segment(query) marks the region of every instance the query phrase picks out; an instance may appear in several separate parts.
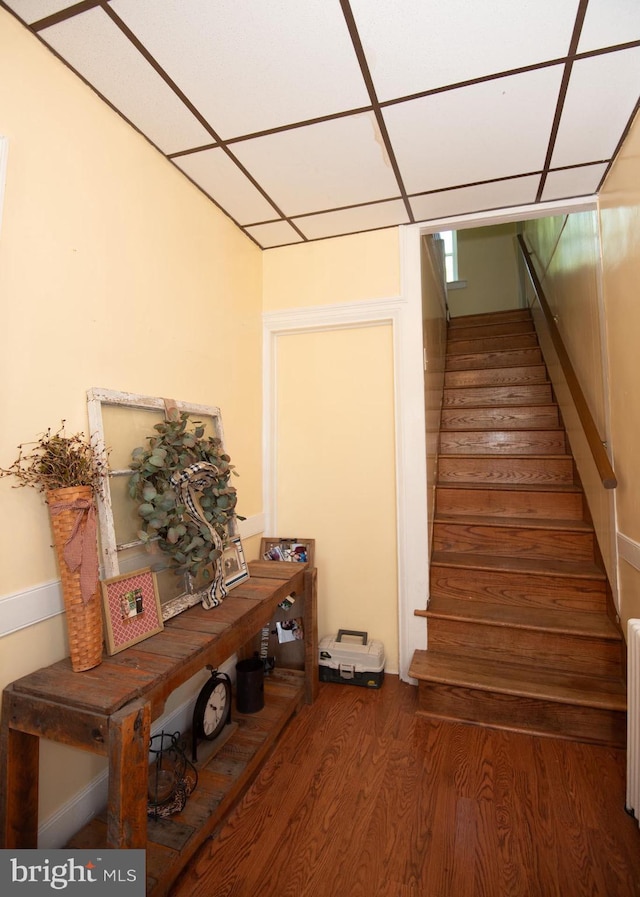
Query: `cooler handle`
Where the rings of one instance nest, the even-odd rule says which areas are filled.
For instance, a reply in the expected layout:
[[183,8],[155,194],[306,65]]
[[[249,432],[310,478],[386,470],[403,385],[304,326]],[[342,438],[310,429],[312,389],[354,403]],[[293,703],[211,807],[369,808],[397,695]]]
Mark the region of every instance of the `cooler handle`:
[[361,631],[345,629],[339,629],[336,638],[336,642],[342,642],[342,635],[361,637],[363,646],[366,646],[368,641],[368,633],[365,631]]

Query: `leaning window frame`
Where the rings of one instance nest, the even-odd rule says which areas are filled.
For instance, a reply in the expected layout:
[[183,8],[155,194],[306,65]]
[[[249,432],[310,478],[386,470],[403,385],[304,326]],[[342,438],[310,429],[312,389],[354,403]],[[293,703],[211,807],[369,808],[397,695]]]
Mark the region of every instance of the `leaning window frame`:
[[[108,579],[120,575],[119,553],[128,549],[145,548],[141,539],[118,544],[116,535],[111,494],[111,480],[116,477],[131,476],[134,470],[126,468],[112,470],[108,463],[108,447],[105,441],[105,431],[103,413],[103,406],[113,406],[164,413],[167,405],[166,399],[100,388],[91,388],[87,393],[88,417],[91,436],[97,451],[101,453],[106,463],[101,493],[96,497],[100,538],[100,549],[103,579]],[[189,577],[185,573],[183,593],[162,603],[162,617],[164,621],[199,603],[202,598],[202,591],[194,590]],[[220,439],[224,448],[224,434],[220,409],[214,406],[208,406],[180,401],[172,401],[171,405],[181,412],[211,421],[213,434]],[[234,514],[229,526],[229,536],[237,536],[237,522]]]

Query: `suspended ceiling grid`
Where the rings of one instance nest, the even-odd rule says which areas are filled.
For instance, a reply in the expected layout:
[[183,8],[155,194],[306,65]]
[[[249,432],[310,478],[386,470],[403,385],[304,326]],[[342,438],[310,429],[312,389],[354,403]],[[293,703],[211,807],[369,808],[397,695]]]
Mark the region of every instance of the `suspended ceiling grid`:
[[230,217],[258,246],[265,248],[499,208],[592,195],[598,191],[638,107],[640,92],[640,0],[323,0],[84,0],[0,0],[29,28]]

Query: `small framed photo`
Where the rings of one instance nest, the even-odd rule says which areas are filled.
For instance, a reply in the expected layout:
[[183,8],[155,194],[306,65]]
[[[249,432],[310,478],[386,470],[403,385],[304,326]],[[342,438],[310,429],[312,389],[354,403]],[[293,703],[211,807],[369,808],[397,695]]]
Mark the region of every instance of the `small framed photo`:
[[261,538],[260,557],[265,560],[285,561],[299,563],[308,563],[312,568],[314,564],[315,539],[293,538]]
[[140,570],[101,581],[105,622],[107,654],[112,655],[145,639],[163,630],[164,626],[155,575],[149,567]]
[[245,558],[240,536],[232,536],[223,551],[222,560],[226,588],[230,590],[237,585],[249,578],[249,570]]

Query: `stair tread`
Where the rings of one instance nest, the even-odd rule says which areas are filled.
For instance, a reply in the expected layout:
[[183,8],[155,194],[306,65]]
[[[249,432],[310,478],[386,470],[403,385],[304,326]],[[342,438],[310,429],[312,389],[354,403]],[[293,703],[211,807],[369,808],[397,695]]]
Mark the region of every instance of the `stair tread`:
[[457,326],[467,326],[474,321],[481,324],[492,321],[531,319],[531,312],[529,308],[523,308],[521,307],[491,312],[477,313],[452,316],[449,321],[449,327],[453,329]]
[[466,514],[452,514],[436,513],[434,517],[434,523],[440,523],[481,526],[500,528],[521,528],[541,530],[567,531],[585,533],[593,533],[593,527],[587,521],[570,519],[515,517],[506,518],[503,516],[497,517]]
[[532,575],[570,577],[580,579],[591,579],[606,580],[606,575],[599,565],[582,561],[577,563],[563,560],[500,556],[442,551],[432,551],[431,567],[444,567],[495,572],[509,572]]
[[534,414],[538,414],[544,410],[558,411],[558,403],[550,401],[546,398],[541,398],[539,402],[534,401],[526,402],[518,395],[518,402],[448,402],[446,393],[454,389],[460,392],[468,392],[470,387],[466,386],[447,386],[445,390],[445,399],[442,405],[442,411],[484,411],[488,409],[492,411],[530,411]]
[[465,433],[474,434],[479,434],[486,436],[492,433],[497,435],[502,434],[512,435],[518,433],[538,432],[560,433],[564,434],[565,430],[561,425],[544,424],[538,425],[517,426],[508,428],[500,427],[487,427],[483,428],[477,427],[468,427],[452,430],[441,428],[448,433],[455,433],[459,435]]
[[[494,402],[490,403],[477,403],[465,405],[443,405],[443,410],[448,412],[453,411],[462,411],[466,412],[499,408],[511,411],[524,411],[533,408],[536,414],[540,413],[540,410],[545,408],[558,411],[558,403],[546,399],[539,402],[526,402],[520,401],[516,404]],[[453,387],[462,391],[467,391],[470,387],[461,387],[459,388]],[[446,387],[445,392],[452,389],[451,387]]]
[[530,423],[523,425],[523,421],[514,421],[514,426],[507,426],[495,427],[495,421],[487,420],[485,427],[464,425],[460,426],[455,420],[451,422],[444,419],[446,415],[443,414],[442,432],[449,436],[468,434],[481,434],[486,437],[494,433],[498,436],[506,433],[511,435],[516,434],[565,433],[564,429],[554,424],[542,422],[538,424]]
[[[500,455],[501,460],[505,461],[511,458],[515,462],[521,462],[523,458],[546,461],[549,460],[573,460],[571,453],[543,454],[537,454],[533,453],[525,455],[514,455],[504,454]],[[443,452],[438,455],[439,459],[451,459],[459,461],[461,455]],[[484,454],[469,454],[464,456],[465,460],[471,460],[476,459],[486,461],[488,455]]]
[[[486,490],[494,492],[500,491],[513,492],[531,492],[542,493],[546,492],[561,493],[583,493],[578,485],[571,483],[517,483],[513,484],[505,483],[466,482],[466,481],[447,483],[437,483],[438,489],[470,490]],[[472,456],[458,456],[456,458],[462,457],[467,458]]]
[[489,355],[495,352],[511,351],[527,349],[539,349],[535,331],[529,333],[488,335],[467,337],[463,336],[459,337],[451,336],[447,337],[446,356],[469,355]]
[[475,656],[471,650],[465,650],[464,654],[431,650],[417,650],[414,654],[408,675],[419,680],[436,682],[517,696],[624,712],[626,708],[626,687],[622,680],[598,677],[552,670],[539,664],[523,664],[494,661]]
[[484,338],[487,328],[503,325],[513,325],[525,327],[524,331],[513,333],[499,333],[495,335],[502,337],[519,336],[524,332],[526,334],[535,333],[535,328],[532,319],[526,319],[519,321],[489,321],[461,324],[452,328],[448,328],[447,336],[449,340],[455,341],[460,339],[464,340],[470,337],[465,336],[458,336],[458,331],[473,329],[478,331],[478,337],[472,336],[470,338],[476,338],[480,339]]
[[591,638],[595,637],[618,642],[622,641],[622,634],[605,613],[587,613],[577,614],[551,608],[546,609],[475,602],[461,598],[439,597],[431,600],[426,610],[416,611],[416,615],[428,618],[444,618],[501,627],[523,629]]
[[[527,369],[533,367],[541,369],[544,377],[543,383],[551,383],[545,364],[541,361],[531,361],[523,360],[508,366],[499,365],[494,368],[487,368],[483,367],[476,370],[484,376],[489,376],[493,374],[502,375],[511,368],[519,369],[522,368]],[[499,354],[501,350],[495,350],[489,354],[494,355]],[[474,369],[470,369],[464,373],[472,373]],[[483,355],[488,353],[468,353]]]
[[[475,360],[479,362],[485,361],[489,358],[496,362],[489,367],[494,368],[516,367],[542,364],[540,346],[527,346],[529,347],[505,348],[499,348],[471,351],[460,353],[455,353],[456,361],[460,361],[463,357],[471,361]],[[486,370],[491,369],[480,362],[476,368],[468,369]],[[518,357],[518,361],[514,364],[513,358]],[[531,360],[526,360],[528,356]]]

